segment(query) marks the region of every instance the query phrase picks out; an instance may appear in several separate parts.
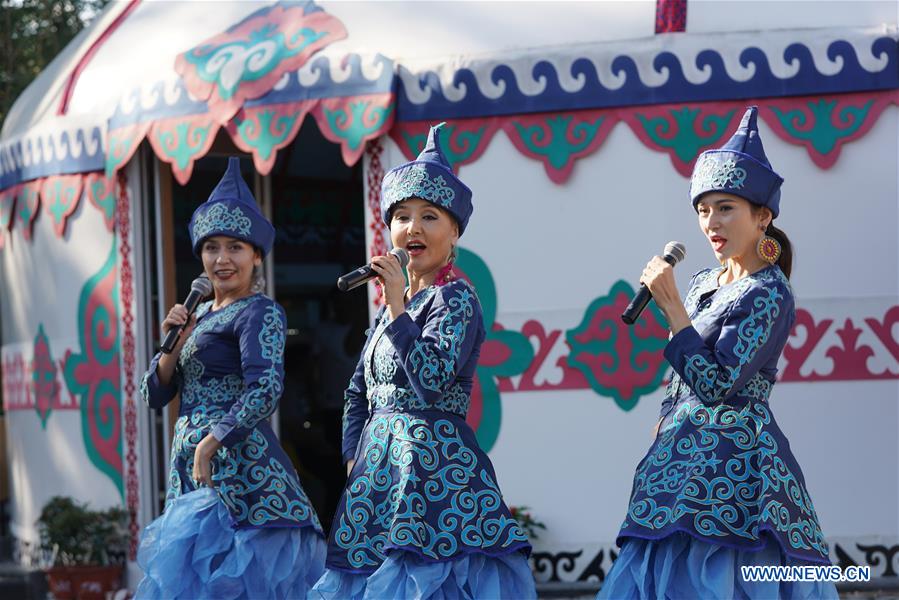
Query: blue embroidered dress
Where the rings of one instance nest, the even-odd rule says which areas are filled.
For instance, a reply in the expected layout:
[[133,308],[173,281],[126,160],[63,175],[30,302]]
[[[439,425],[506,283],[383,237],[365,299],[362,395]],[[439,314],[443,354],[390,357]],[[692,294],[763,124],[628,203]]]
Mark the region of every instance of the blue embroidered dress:
[[795,320],[792,289],[778,266],[768,266],[753,274],[719,288],[718,277],[723,269],[704,270],[694,276],[684,303],[693,324],[673,335],[664,353],[674,372],[662,405],[660,432],[644,459],[637,466],[628,512],[617,541],[623,548],[601,591],[600,598],[708,595],[710,585],[720,597],[783,597],[787,596],[836,597],[832,583],[810,590],[797,584],[789,588],[763,587],[740,581],[739,565],[752,565],[829,563],[828,549],[801,471],[767,403],[775,381],[777,363]]
[[[161,354],[154,357],[139,389],[150,408],[161,408],[180,392],[180,408],[172,442],[171,463],[165,513],[144,530],[138,560],[146,574],[138,589],[138,597],[302,597],[322,573],[325,546],[319,521],[300,484],[297,474],[267,420],[276,408],[282,392],[285,319],[283,309],[270,298],[256,293],[213,312],[209,301],[197,308],[197,324],[180,353],[174,376],[168,385],[161,384],[156,371]],[[211,463],[215,490],[197,487],[192,478],[194,452],[199,442],[210,432],[223,444]]]
[[459,595],[445,586],[459,585],[463,597],[535,597],[534,582],[525,558],[531,550],[527,538],[503,502],[493,468],[465,420],[484,331],[480,306],[473,289],[462,279],[443,286],[432,286],[418,292],[406,306],[406,312],[392,322],[383,307],[378,314],[346,394],[343,447],[344,460],[356,460],[330,531],[326,574],[313,591],[324,597],[429,597],[434,594]]

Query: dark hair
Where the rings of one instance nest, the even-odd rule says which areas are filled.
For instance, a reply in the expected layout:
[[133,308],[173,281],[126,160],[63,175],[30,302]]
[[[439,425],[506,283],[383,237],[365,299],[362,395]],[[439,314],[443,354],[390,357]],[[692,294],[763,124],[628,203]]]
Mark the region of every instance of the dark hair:
[[772,221],[766,228],[765,234],[775,239],[781,245],[781,254],[777,261],[777,264],[786,277],[790,279],[792,269],[793,255],[792,245],[786,233],[774,225]]

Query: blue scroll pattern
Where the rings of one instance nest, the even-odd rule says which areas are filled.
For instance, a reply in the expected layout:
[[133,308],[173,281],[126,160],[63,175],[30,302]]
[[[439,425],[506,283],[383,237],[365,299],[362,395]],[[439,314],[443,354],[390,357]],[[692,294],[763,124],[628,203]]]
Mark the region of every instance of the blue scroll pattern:
[[811,500],[803,483],[782,455],[771,414],[766,403],[751,403],[741,408],[720,404],[712,406],[694,402],[683,402],[676,409],[671,423],[664,427],[655,445],[637,469],[632,497],[622,535],[626,535],[631,523],[652,530],[666,529],[684,519],[688,520],[697,533],[710,538],[733,536],[751,541],[757,540],[763,527],[785,535],[793,549],[818,552],[826,558],[828,549]]
[[448,419],[429,421],[404,413],[374,415],[368,429],[369,437],[356,469],[363,469],[353,477],[344,497],[345,507],[336,523],[335,542],[345,552],[349,566],[359,569],[379,565],[386,557],[386,551],[392,547],[413,548],[427,558],[435,560],[446,559],[460,552],[489,549],[512,549],[528,540],[516,521],[507,515],[498,486],[489,470],[479,463],[479,454],[469,447],[456,423]]

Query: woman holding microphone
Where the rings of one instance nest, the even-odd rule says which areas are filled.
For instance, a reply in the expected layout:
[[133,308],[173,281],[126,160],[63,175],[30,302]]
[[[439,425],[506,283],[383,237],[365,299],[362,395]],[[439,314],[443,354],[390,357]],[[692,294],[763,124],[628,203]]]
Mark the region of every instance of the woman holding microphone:
[[212,598],[303,598],[322,573],[326,547],[318,519],[302,488],[296,472],[268,422],[281,397],[286,326],[283,308],[262,293],[261,265],[274,240],[274,228],[262,214],[240,174],[238,158],[231,158],[224,176],[207,201],[196,209],[189,226],[194,253],[201,261],[214,293],[213,300],[200,305],[192,317],[182,305],[173,306],[162,325],[165,333],[176,327],[185,327],[171,353],[157,353],[141,383],[141,395],[151,408],[161,408],[180,392],[180,408],[172,443],[170,474],[165,512],[143,531],[137,559],[145,574],[136,591],[137,599]]
[[641,278],[668,321],[672,336],[663,353],[674,370],[649,452],[637,466],[628,511],[617,541],[622,548],[600,591],[599,599],[673,598],[838,598],[832,582],[745,581],[741,566],[829,565],[828,549],[801,471],[767,401],[775,382],[777,364],[795,320],[793,294],[789,281],[793,253],[787,236],[771,223],[779,214],[781,177],[768,164],[757,127],[757,108],[749,108],[735,134],[722,148],[701,154],[692,175],[690,197],[701,228],[721,266],[694,274],[683,303],[676,287],[671,266],[658,256],[648,263]]
[[328,545],[327,571],[311,592],[310,598],[371,599],[458,598],[535,598],[535,585],[526,559],[530,549],[526,536],[504,504],[493,468],[465,420],[481,345],[485,336],[481,308],[473,288],[463,279],[454,278],[452,267],[456,244],[465,229],[472,211],[471,191],[456,177],[440,149],[440,127],[432,127],[426,146],[418,159],[391,170],[383,180],[381,207],[394,247],[406,249],[410,257],[405,275],[396,256],[375,256],[371,262],[383,285],[385,304],[377,315],[346,393],[343,433],[343,452],[349,478],[334,519]]

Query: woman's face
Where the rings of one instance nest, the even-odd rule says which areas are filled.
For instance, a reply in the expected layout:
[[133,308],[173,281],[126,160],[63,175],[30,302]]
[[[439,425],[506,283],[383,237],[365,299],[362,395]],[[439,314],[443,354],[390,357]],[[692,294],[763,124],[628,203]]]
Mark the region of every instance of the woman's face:
[[413,198],[400,203],[393,209],[390,224],[391,239],[394,246],[406,249],[410,256],[408,271],[421,275],[435,271],[446,265],[453,246],[458,240],[458,228],[455,221],[449,213],[422,199]]
[[253,282],[253,271],[255,266],[261,265],[262,261],[261,255],[251,244],[237,239],[224,236],[213,236],[204,241],[201,248],[201,256],[205,273],[212,283],[217,297],[231,295],[241,295],[249,292]]
[[755,209],[751,203],[744,199],[734,195],[720,192],[711,192],[702,196],[697,203],[697,210],[699,222],[702,231],[708,239],[717,258],[722,263],[729,259],[738,259],[754,255],[756,246],[772,217],[768,208]]

